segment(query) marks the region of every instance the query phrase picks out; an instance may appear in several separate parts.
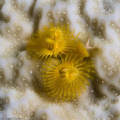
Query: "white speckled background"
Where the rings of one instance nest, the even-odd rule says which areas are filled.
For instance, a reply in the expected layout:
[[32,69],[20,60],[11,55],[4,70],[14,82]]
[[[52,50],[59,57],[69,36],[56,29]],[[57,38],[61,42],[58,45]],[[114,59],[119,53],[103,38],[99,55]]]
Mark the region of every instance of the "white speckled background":
[[[120,120],[120,53],[120,0],[0,0],[0,120],[9,118],[18,118],[22,120]],[[30,58],[26,50],[26,44],[28,39],[32,34],[38,30],[41,30],[44,25],[49,25],[50,22],[57,23],[61,23],[70,24],[70,28],[73,32],[74,28],[76,36],[80,31],[81,33],[79,37],[84,45],[90,36],[90,45],[95,48],[89,51],[95,64],[96,72],[93,80],[85,93],[78,98],[72,101],[67,102],[61,101],[52,101],[46,97],[42,91],[42,87],[40,83],[40,75],[41,71],[39,62]]]

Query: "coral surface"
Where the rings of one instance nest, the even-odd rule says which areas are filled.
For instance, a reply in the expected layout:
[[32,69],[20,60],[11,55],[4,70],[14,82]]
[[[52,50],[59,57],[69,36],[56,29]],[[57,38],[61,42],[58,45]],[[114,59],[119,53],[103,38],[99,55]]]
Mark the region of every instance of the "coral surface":
[[[120,0],[0,0],[0,119],[14,118],[24,120],[120,120],[120,53]],[[49,22],[50,23],[58,24],[57,23],[69,25],[70,27],[70,32],[75,30],[74,35],[78,35],[79,32],[81,32],[78,37],[81,41],[88,49],[88,51],[91,56],[91,58],[95,65],[95,72],[94,79],[91,83],[91,85],[87,87],[86,91],[76,99],[68,101],[59,101],[51,99],[45,94],[43,89],[42,82],[40,74],[42,73],[41,68],[41,62],[32,58],[28,53],[26,49],[26,45],[32,35],[38,31],[43,29],[43,26],[49,26]],[[86,44],[88,39],[89,37],[89,44]]]

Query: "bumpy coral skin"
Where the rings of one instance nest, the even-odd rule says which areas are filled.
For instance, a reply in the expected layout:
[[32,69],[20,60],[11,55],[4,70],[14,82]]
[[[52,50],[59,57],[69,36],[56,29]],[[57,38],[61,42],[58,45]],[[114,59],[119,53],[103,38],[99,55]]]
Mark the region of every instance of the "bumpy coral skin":
[[49,95],[50,96],[55,97],[57,99],[65,99],[70,100],[68,99],[73,99],[76,97],[74,96],[79,96],[79,94],[85,90],[87,84],[88,85],[89,85],[88,78],[92,80],[91,73],[93,73],[93,66],[91,62],[86,61],[81,58],[82,59],[76,59],[76,57],[74,56],[68,56],[66,57],[61,59],[61,61],[57,59],[52,58],[48,59],[46,63],[44,64],[43,75],[44,86],[46,90]]
[[[9,118],[13,117],[20,118],[23,120],[46,120],[88,120],[120,120],[120,72],[120,17],[119,13],[120,9],[120,0],[0,0],[0,118]],[[47,98],[47,101],[45,98],[40,92],[41,86],[39,86],[38,81],[42,82],[40,77],[41,71],[41,67],[39,62],[36,62],[28,56],[27,50],[25,49],[26,43],[25,41],[34,33],[39,30],[41,30],[44,26],[48,26],[50,22],[64,24],[62,23],[70,24],[70,29],[72,32],[75,28],[75,36],[81,31],[79,37],[82,43],[86,43],[87,38],[90,37],[90,46],[98,48],[98,52],[94,51],[92,58],[94,61],[97,75],[92,83],[91,87],[87,87],[87,90],[80,97],[69,102],[59,102],[57,101],[53,102]]]

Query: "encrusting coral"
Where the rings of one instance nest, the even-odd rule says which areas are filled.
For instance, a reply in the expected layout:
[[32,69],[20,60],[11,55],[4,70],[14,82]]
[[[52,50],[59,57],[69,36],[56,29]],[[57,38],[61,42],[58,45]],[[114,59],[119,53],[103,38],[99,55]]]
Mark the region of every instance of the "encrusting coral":
[[[119,13],[120,9],[120,0],[0,0],[0,89],[0,118],[7,119],[13,118],[26,120],[38,120],[42,119],[53,120],[109,120],[120,120],[120,23],[119,25],[120,17]],[[42,69],[41,65],[41,61],[33,60],[36,55],[33,58],[28,55],[28,51],[26,49],[26,40],[37,31],[42,29],[43,26],[47,26],[51,22],[54,24],[58,23],[63,24],[69,24],[70,30],[75,30],[74,34],[76,37],[78,33],[81,32],[79,37],[82,44],[89,49],[89,55],[94,63],[96,72],[94,76],[95,77],[93,81],[90,81],[91,86],[87,86],[85,92],[78,97],[73,100],[67,101],[69,102],[54,100],[56,101],[51,101],[48,96],[44,96],[45,92],[41,92],[42,80],[40,75]],[[60,52],[58,61],[61,63],[61,58],[64,59],[65,55],[69,53],[71,55],[74,49],[73,48],[68,51]],[[91,38],[90,43],[91,47],[87,44],[85,45],[86,41],[89,36]],[[98,51],[94,50],[90,50],[93,47],[98,49]],[[40,60],[43,57],[36,57]],[[77,55],[78,59],[82,55]],[[50,57],[45,63],[50,61]],[[82,57],[83,61],[87,58]],[[56,58],[52,57],[52,59],[58,59]]]
[[94,72],[92,62],[88,61],[88,60],[83,59],[90,56],[86,49],[79,40],[77,40],[79,34],[76,36],[74,36],[74,30],[72,33],[69,29],[69,27],[64,26],[66,25],[60,26],[58,23],[58,26],[54,26],[52,23],[50,27],[45,27],[44,31],[37,32],[28,43],[27,48],[31,55],[35,56],[40,60],[43,58],[47,58],[42,60],[46,61],[45,62],[43,66],[42,73],[44,87],[50,97],[54,97],[56,99],[61,99],[59,98],[70,100],[68,99],[73,99],[83,91],[86,87],[86,85],[89,85],[88,79],[92,79],[91,74],[92,73]]

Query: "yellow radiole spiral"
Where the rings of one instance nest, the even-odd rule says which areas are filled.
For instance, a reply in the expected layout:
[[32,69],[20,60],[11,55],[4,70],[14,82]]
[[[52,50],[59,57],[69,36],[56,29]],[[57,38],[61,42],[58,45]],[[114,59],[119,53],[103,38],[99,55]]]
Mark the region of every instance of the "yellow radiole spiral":
[[27,49],[30,54],[35,57],[39,59],[40,61],[43,58],[54,57],[52,56],[56,57],[61,53],[63,53],[65,51],[69,51],[71,41],[71,37],[72,33],[69,31],[69,27],[65,27],[65,25],[64,25],[61,27],[58,23],[58,26],[53,26],[52,24],[48,27],[45,26],[43,31],[39,31],[33,35],[33,36],[29,41],[27,45]]
[[61,59],[60,61],[54,58],[52,58],[48,59],[44,65],[43,76],[44,85],[46,92],[47,90],[48,95],[56,98],[57,99],[67,99],[65,100],[73,99],[78,95],[84,90],[85,90],[86,86],[89,85],[88,79],[92,79],[91,74],[93,74],[94,73],[93,68],[93,66],[91,62],[89,61],[85,61],[82,59],[77,59],[74,55],[74,57],[68,56],[66,57]]

